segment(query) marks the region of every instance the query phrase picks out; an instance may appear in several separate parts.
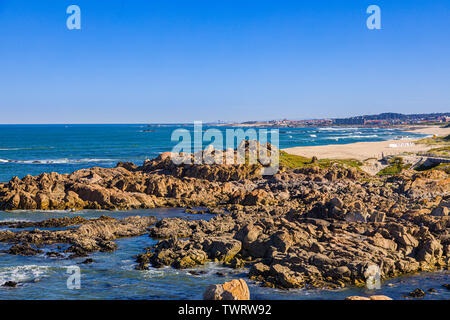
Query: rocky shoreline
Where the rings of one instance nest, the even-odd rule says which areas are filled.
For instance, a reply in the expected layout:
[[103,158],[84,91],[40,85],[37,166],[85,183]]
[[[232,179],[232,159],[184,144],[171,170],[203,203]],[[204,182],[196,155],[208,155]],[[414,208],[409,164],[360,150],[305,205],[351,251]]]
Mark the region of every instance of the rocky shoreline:
[[[39,247],[51,244],[69,244],[69,248],[62,249],[73,257],[84,256],[96,251],[114,251],[116,247],[114,239],[145,234],[160,240],[153,248],[142,248],[142,252],[136,259],[139,268],[170,266],[176,268],[192,268],[213,260],[234,268],[249,267],[248,277],[268,287],[291,288],[311,287],[334,288],[352,285],[364,285],[374,265],[379,268],[381,279],[424,270],[448,269],[450,261],[449,211],[450,203],[450,178],[444,171],[436,170],[417,172],[406,170],[398,175],[387,177],[372,177],[352,167],[336,166],[320,168],[313,165],[299,169],[281,168],[279,173],[273,176],[261,176],[259,165],[174,165],[167,153],[138,166],[131,163],[119,163],[116,168],[106,169],[97,167],[77,171],[71,174],[45,173],[34,177],[14,178],[7,183],[0,184],[0,210],[68,210],[93,209],[124,210],[163,207],[206,208],[217,215],[208,221],[173,218],[129,217],[124,219],[105,217],[88,220],[80,217],[55,219],[37,223],[2,223],[13,230],[0,231],[0,242],[11,243],[9,254],[33,255],[39,253]],[[44,230],[50,227],[62,228],[59,230]],[[62,253],[54,252],[55,257]]]

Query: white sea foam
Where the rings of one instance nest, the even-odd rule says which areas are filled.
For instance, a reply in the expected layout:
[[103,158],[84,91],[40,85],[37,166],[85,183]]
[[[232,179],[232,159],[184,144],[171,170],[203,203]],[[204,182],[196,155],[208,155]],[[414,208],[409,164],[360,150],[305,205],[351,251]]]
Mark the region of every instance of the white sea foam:
[[2,285],[8,281],[20,282],[29,281],[35,280],[41,278],[47,274],[49,268],[48,266],[28,265],[19,266],[0,268],[0,285]]
[[377,135],[350,135],[348,136],[338,136],[326,137],[325,139],[337,140],[342,139],[349,139],[366,138],[375,138],[379,136]]
[[102,162],[114,162],[118,160],[114,159],[99,159],[91,158],[93,159],[88,158],[84,159],[69,159],[65,158],[63,159],[55,159],[33,160],[16,160],[4,159],[0,159],[0,163],[6,163],[27,164],[77,164],[81,163]]
[[164,277],[168,272],[172,272],[176,274],[175,270],[169,267],[157,268],[156,268],[151,267],[147,270],[142,271],[142,273],[145,278],[149,278],[149,279],[157,277]]
[[311,134],[310,137],[317,137],[317,135],[313,134]]
[[361,128],[344,127],[340,128],[342,127],[325,127],[323,128],[318,128],[318,130],[323,131],[342,131],[353,130],[357,130]]
[[0,222],[9,222],[13,223],[20,222],[28,222],[32,220],[22,219],[12,218],[8,218],[6,219],[0,219]]

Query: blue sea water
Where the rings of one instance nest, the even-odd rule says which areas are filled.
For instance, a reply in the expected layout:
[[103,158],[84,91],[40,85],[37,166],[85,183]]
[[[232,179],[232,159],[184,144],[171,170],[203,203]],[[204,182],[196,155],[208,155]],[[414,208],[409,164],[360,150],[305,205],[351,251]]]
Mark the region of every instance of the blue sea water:
[[[137,124],[133,125],[0,125],[0,182],[6,182],[14,176],[22,177],[28,174],[35,175],[45,172],[69,173],[75,170],[94,166],[109,167],[115,166],[118,161],[131,161],[139,165],[146,159],[156,157],[160,152],[170,151],[179,142],[171,140],[172,132],[180,127],[176,126],[152,127]],[[365,141],[378,141],[403,138],[415,138],[423,135],[406,132],[395,129],[369,128],[280,128],[280,148],[303,146],[351,143]],[[193,125],[187,125],[182,127],[193,132]],[[235,128],[214,127],[222,131]],[[203,126],[203,131],[213,127]]]
[[[135,256],[157,241],[146,235],[138,237],[117,240],[118,248],[114,253],[96,253],[90,256],[95,262],[91,264],[82,264],[83,258],[71,259],[52,258],[45,255],[52,247],[43,247],[44,253],[33,257],[23,257],[0,253],[0,293],[0,299],[200,299],[206,285],[224,282],[234,278],[245,277],[247,270],[234,270],[214,264],[192,270],[177,270],[166,268],[143,271],[135,270]],[[0,125],[0,182],[4,182],[15,176],[33,175],[53,171],[64,173],[93,166],[112,167],[119,161],[130,161],[140,164],[147,158],[155,157],[161,152],[170,151],[177,142],[170,139],[172,132],[178,127],[147,127],[143,125]],[[342,299],[350,295],[361,295],[384,294],[397,299],[405,299],[406,294],[418,287],[425,289],[434,288],[435,292],[427,294],[424,299],[450,299],[450,293],[441,285],[449,282],[449,272],[437,272],[412,275],[384,281],[380,289],[350,288],[339,290],[279,290],[259,287],[256,283],[249,282],[252,299]],[[280,128],[280,147],[351,143],[362,141],[375,141],[422,136],[397,130],[348,128]],[[212,215],[191,215],[183,213],[183,209],[161,209],[120,212],[87,211],[71,212],[66,211],[36,212],[24,211],[0,212],[0,221],[36,221],[57,217],[79,215],[90,218],[105,214],[120,218],[133,215],[164,217],[187,217],[193,219],[210,219]],[[78,265],[81,269],[81,289],[73,290],[67,288],[67,266]],[[17,288],[1,287],[7,281],[20,282]],[[10,248],[11,244],[0,243],[0,251]]]
[[[41,248],[45,253],[30,257],[15,256],[0,252],[0,299],[201,299],[203,292],[208,285],[220,283],[236,278],[246,278],[247,270],[235,270],[212,263],[195,269],[177,270],[168,267],[159,269],[153,268],[144,271],[136,270],[135,255],[143,252],[144,248],[154,245],[157,241],[146,235],[140,237],[117,239],[118,249],[112,253],[95,253],[89,256],[95,261],[91,264],[82,264],[83,258],[70,259],[52,258],[44,254],[55,249],[56,245]],[[353,287],[337,290],[302,289],[282,290],[260,287],[256,282],[248,281],[252,299],[342,299],[351,295],[360,295],[367,296],[377,294],[384,294],[396,299],[408,299],[407,294],[417,288],[426,290],[433,288],[436,292],[428,292],[424,299],[450,299],[450,292],[441,286],[445,283],[449,283],[450,277],[449,272],[436,272],[410,275],[383,281],[381,288],[375,290]],[[38,221],[56,217],[80,215],[90,219],[105,214],[120,218],[133,215],[164,217],[187,217],[191,219],[210,219],[213,215],[192,215],[183,213],[183,209],[162,209],[136,210],[125,212],[84,211],[74,212],[55,211],[51,212],[0,212],[0,221]],[[67,267],[76,265],[81,268],[81,289],[69,289],[66,284],[69,276]],[[1,287],[7,281],[19,281],[19,286],[15,288]],[[0,243],[0,250],[8,249],[12,244]]]

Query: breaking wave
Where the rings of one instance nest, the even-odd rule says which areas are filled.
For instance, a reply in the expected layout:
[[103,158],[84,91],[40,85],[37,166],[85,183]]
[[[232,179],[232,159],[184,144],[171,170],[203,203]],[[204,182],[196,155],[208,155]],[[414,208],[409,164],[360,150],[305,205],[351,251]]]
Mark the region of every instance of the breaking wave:
[[114,159],[92,159],[86,158],[88,159],[56,159],[34,160],[16,160],[4,159],[0,159],[0,163],[6,163],[27,164],[78,164],[82,163],[101,162],[114,162],[118,160]]
[[375,138],[379,136],[375,134],[376,135],[358,135],[340,136],[335,136],[323,138],[326,139],[334,140],[345,139],[351,139],[368,138]]
[[345,127],[326,127],[322,128],[318,128],[319,131],[340,131],[355,130],[359,130],[362,128]]
[[47,274],[49,268],[48,266],[28,265],[19,266],[0,268],[0,285],[2,285],[8,281],[20,282],[33,281],[41,278]]

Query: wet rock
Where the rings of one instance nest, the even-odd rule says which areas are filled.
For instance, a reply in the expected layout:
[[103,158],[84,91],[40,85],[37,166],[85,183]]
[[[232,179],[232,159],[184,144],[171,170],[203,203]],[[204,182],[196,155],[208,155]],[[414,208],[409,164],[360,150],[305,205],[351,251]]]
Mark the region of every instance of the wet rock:
[[234,258],[236,254],[240,252],[242,246],[240,241],[231,238],[221,237],[210,237],[206,238],[202,244],[203,249],[208,255],[209,259],[213,259],[217,260],[221,262],[227,262]]
[[42,253],[43,251],[32,247],[30,244],[26,243],[27,244],[17,244],[12,246],[9,250],[5,251],[7,253],[13,255],[32,256]]
[[[5,252],[10,254],[31,256],[42,253],[44,251],[32,247],[31,244],[38,245],[48,245],[58,243],[66,243],[72,245],[64,251],[72,253],[71,258],[84,256],[96,251],[108,252],[116,250],[117,246],[113,240],[122,237],[128,237],[141,235],[147,232],[149,227],[157,220],[153,217],[129,217],[122,219],[117,219],[104,216],[87,221],[78,227],[64,230],[59,230],[53,231],[36,229],[29,231],[21,231],[13,232],[7,231],[5,235],[0,232],[0,241],[13,241],[18,243]],[[50,256],[59,256],[58,252],[49,253]]]
[[421,298],[425,296],[426,294],[422,289],[418,288],[412,291],[408,294],[410,297],[419,298]]
[[64,255],[60,254],[61,253],[50,251],[52,252],[48,252],[47,251],[46,256],[54,258],[64,258]]
[[250,294],[249,289],[245,280],[241,279],[235,279],[230,281],[223,284],[217,285],[210,285],[205,291],[203,295],[203,300],[250,300]]
[[80,263],[84,264],[89,264],[94,263],[94,260],[92,258],[88,258],[86,259]]
[[17,287],[18,283],[14,281],[7,281],[3,284],[1,285],[4,287],[13,288]]
[[207,271],[201,270],[197,271],[193,270],[194,271],[189,271],[188,273],[195,276],[203,275],[207,273]]

